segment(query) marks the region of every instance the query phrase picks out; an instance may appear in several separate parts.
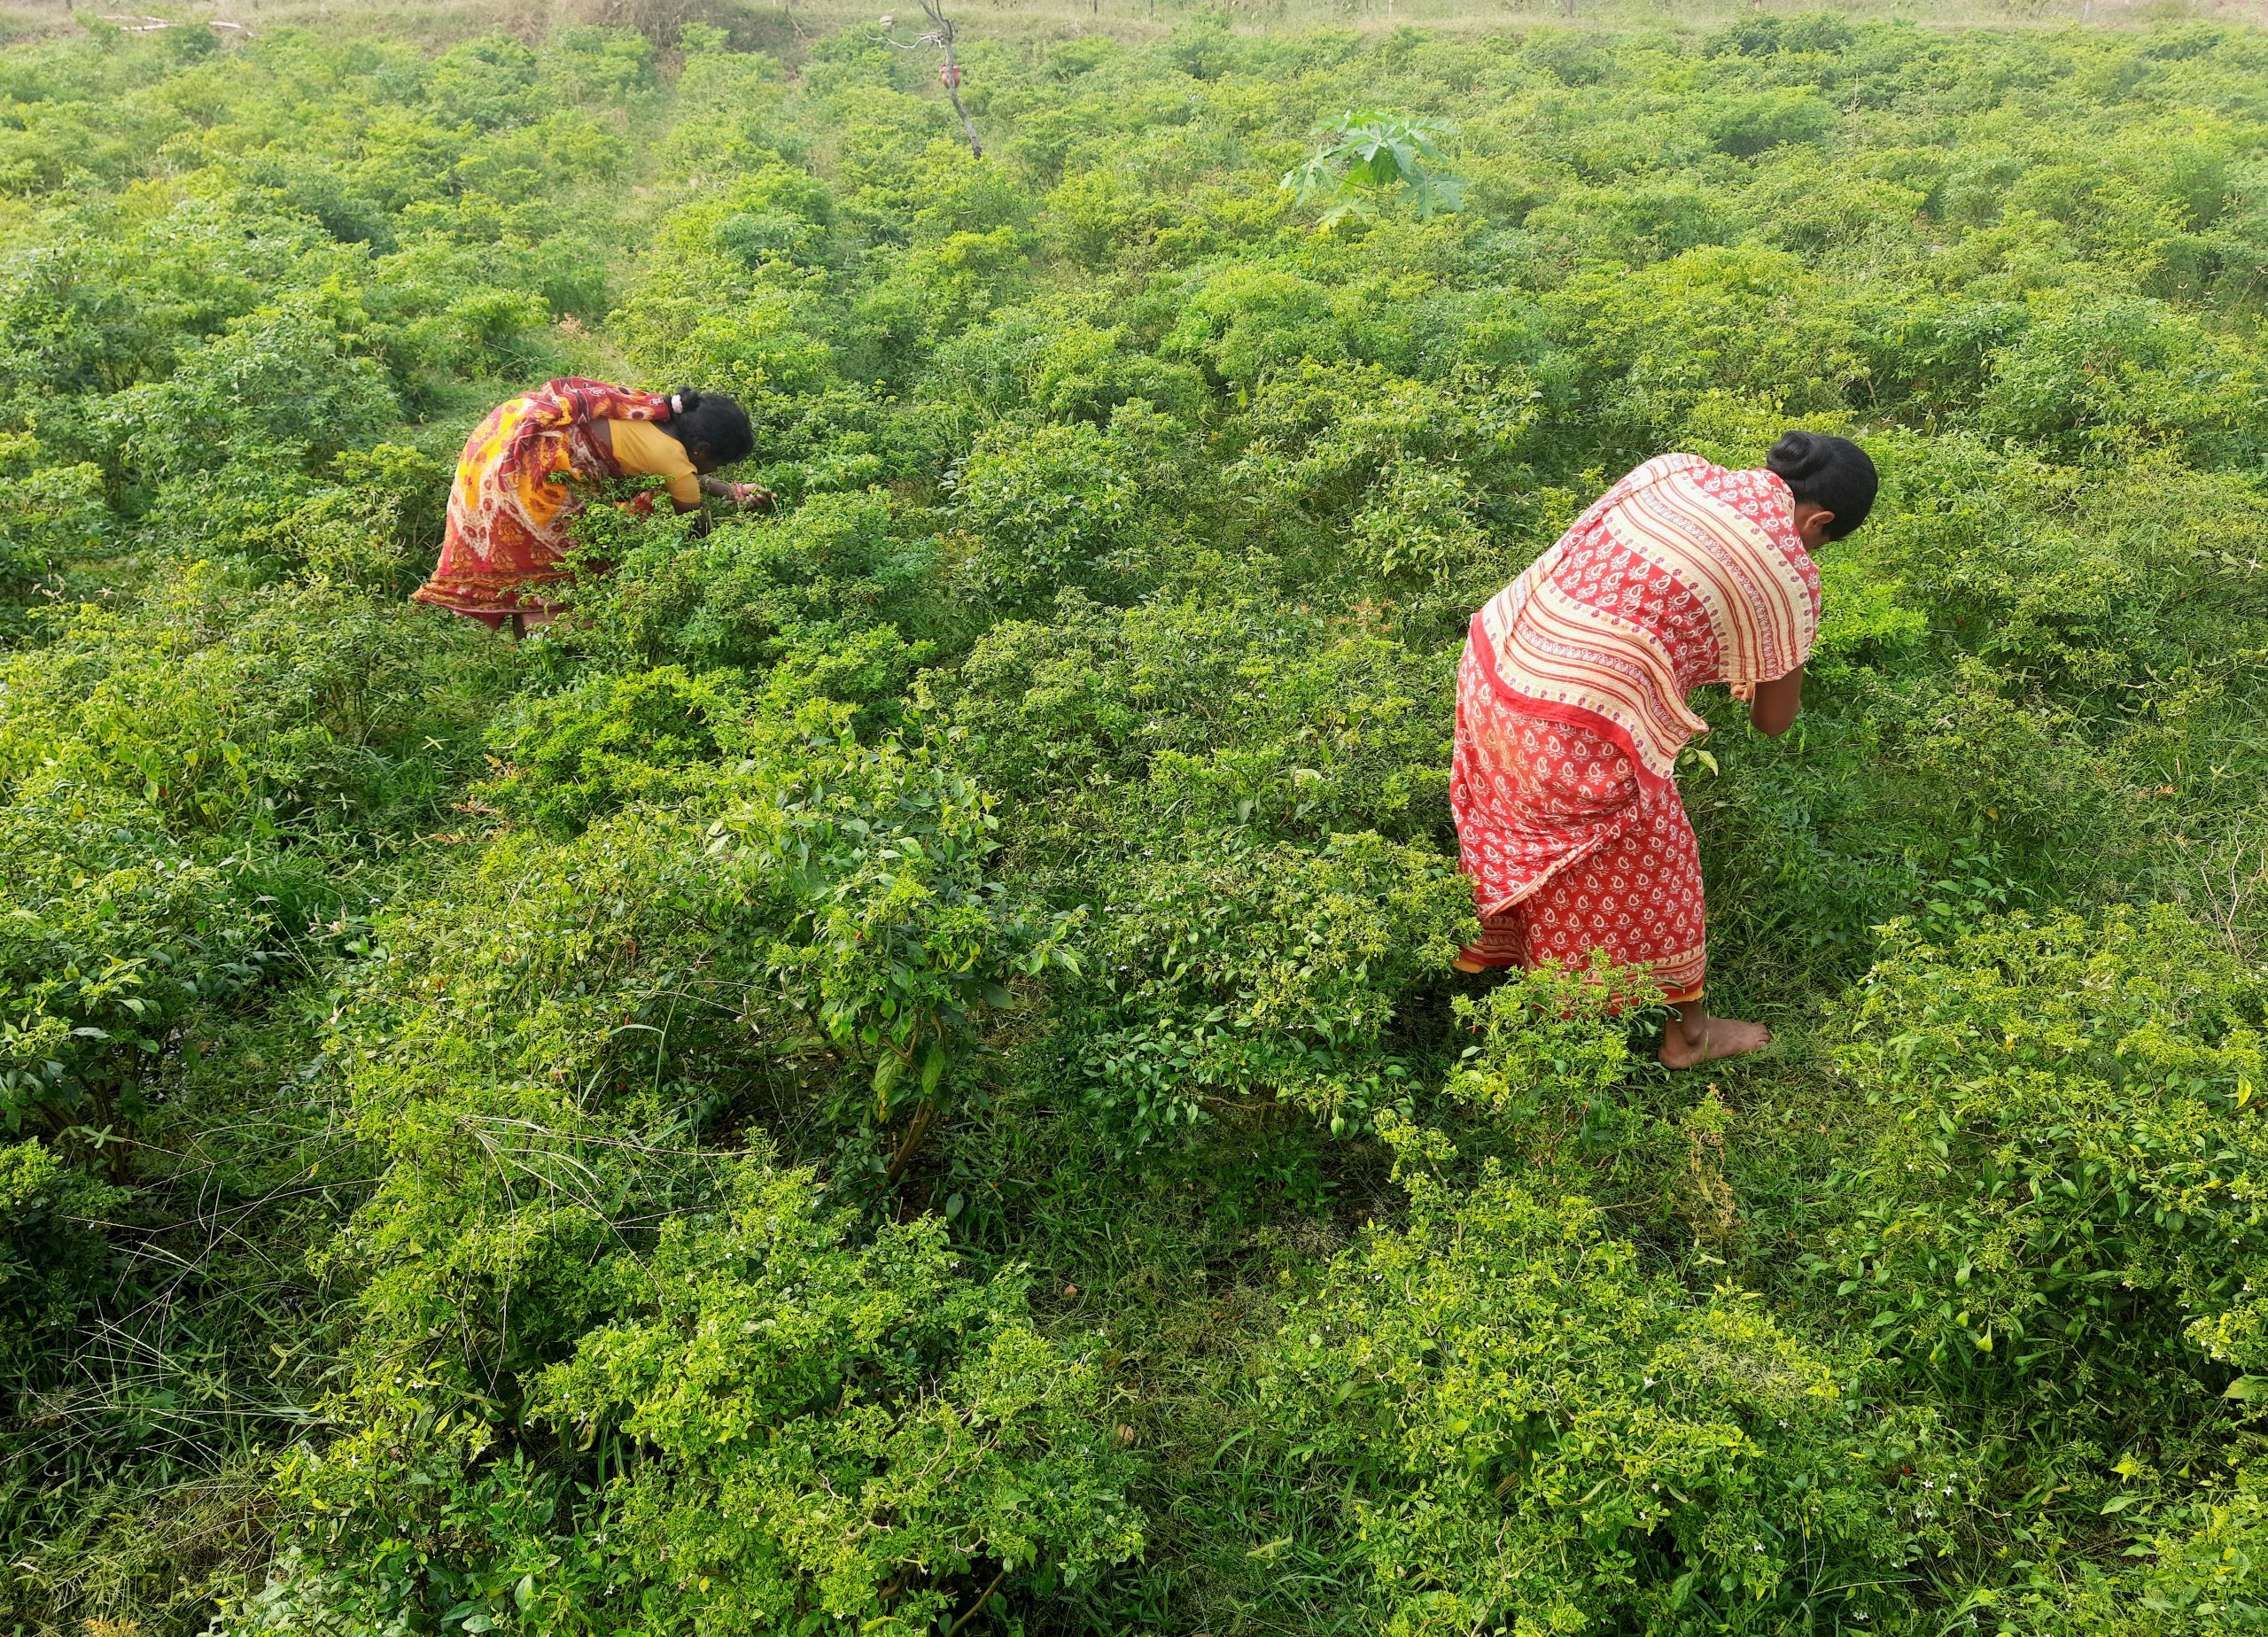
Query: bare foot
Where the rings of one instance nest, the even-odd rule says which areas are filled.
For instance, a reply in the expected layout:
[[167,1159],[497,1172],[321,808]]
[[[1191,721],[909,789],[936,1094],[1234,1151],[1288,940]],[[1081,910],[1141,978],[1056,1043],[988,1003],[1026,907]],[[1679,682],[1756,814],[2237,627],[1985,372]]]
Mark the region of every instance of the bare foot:
[[1675,1020],[1666,1028],[1658,1059],[1666,1067],[1686,1068],[1718,1059],[1753,1052],[1768,1043],[1772,1037],[1769,1028],[1759,1023],[1705,1016],[1694,1022]]
[[1451,964],[1453,970],[1468,974],[1477,974],[1487,969],[1480,962],[1461,955],[1453,958]]

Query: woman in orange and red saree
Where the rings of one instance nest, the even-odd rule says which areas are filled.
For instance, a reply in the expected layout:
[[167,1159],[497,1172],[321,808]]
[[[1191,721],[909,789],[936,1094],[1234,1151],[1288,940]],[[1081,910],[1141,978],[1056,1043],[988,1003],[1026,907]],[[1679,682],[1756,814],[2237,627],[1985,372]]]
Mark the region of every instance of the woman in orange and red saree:
[[1811,553],[1859,526],[1874,503],[1878,476],[1863,449],[1844,438],[1792,431],[1773,446],[1765,469],[1727,470],[1690,454],[1665,454],[1630,472],[1472,621],[1459,674],[1451,795],[1464,870],[1472,877],[1482,935],[1455,963],[1461,970],[1583,961],[1595,951],[1646,974],[1680,1015],[1660,1048],[1664,1063],[1680,1067],[1755,1050],[1770,1039],[1762,1025],[1711,1016],[1703,1002],[1706,960],[1703,885],[1696,838],[1673,780],[1679,750],[1707,725],[1685,704],[1693,687],[1722,681],[1750,702],[1752,725],[1775,737],[1793,723],[1819,619],[1820,580]]
[[[773,497],[757,485],[726,483],[711,475],[753,452],[752,429],[745,412],[731,398],[685,389],[660,396],[579,378],[562,378],[498,407],[477,428],[464,448],[448,501],[444,540],[436,570],[412,598],[522,634],[527,625],[548,622],[564,605],[570,524],[587,501],[580,480],[651,476],[664,477],[672,502],[680,512],[695,510],[704,492],[744,506],[766,504]],[[631,505],[649,509],[650,499],[641,494]]]

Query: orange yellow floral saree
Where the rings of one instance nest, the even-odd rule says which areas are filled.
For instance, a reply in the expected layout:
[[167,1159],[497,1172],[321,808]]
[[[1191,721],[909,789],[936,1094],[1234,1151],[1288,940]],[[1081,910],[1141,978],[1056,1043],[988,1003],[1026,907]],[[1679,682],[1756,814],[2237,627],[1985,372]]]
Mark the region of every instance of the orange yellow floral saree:
[[625,475],[594,426],[603,420],[663,421],[670,415],[668,399],[581,378],[562,378],[499,406],[479,424],[464,447],[448,502],[444,540],[436,570],[413,599],[496,625],[517,615],[549,615],[561,605],[552,594],[571,577],[564,561],[569,525],[585,503],[574,480]]

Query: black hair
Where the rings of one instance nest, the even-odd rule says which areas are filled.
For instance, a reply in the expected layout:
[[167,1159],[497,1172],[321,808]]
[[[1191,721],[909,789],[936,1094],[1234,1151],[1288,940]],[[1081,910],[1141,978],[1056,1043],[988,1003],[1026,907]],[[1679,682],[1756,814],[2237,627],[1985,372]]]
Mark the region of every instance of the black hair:
[[1878,493],[1879,478],[1873,461],[1859,445],[1841,437],[1792,430],[1783,434],[1767,453],[1767,468],[1787,483],[1795,500],[1823,508],[1834,516],[1826,531],[1829,539],[1841,539],[1864,523]]
[[672,413],[666,424],[670,434],[686,446],[689,454],[703,451],[714,467],[727,466],[749,458],[754,448],[752,427],[748,415],[734,399],[719,393],[703,393],[687,386],[670,393]]

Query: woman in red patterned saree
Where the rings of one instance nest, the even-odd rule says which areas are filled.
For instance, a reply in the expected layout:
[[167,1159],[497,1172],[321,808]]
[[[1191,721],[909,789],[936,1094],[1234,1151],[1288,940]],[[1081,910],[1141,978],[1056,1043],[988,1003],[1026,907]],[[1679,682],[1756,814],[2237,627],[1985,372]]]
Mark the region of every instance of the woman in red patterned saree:
[[1751,724],[1775,737],[1792,725],[1819,620],[1820,579],[1811,553],[1863,523],[1878,487],[1871,459],[1845,438],[1790,431],[1772,447],[1765,469],[1731,471],[1689,454],[1665,454],[1630,472],[1472,621],[1459,676],[1451,794],[1464,870],[1473,878],[1482,935],[1456,962],[1460,970],[1584,960],[1593,950],[1646,973],[1680,1014],[1660,1048],[1663,1063],[1680,1067],[1756,1050],[1770,1039],[1762,1025],[1710,1016],[1702,1000],[1706,960],[1703,889],[1697,842],[1672,777],[1679,750],[1707,725],[1685,704],[1692,687],[1721,681],[1751,703]]
[[[730,397],[684,389],[664,397],[579,378],[562,378],[498,407],[475,430],[463,452],[448,502],[444,541],[436,570],[412,598],[520,634],[528,624],[546,623],[564,605],[560,596],[571,575],[565,561],[570,524],[586,502],[579,480],[650,476],[664,478],[672,503],[680,511],[694,510],[705,492],[744,506],[766,504],[772,497],[757,485],[726,483],[710,475],[753,452],[752,429],[745,413]],[[632,504],[642,511],[652,504],[642,493]]]

